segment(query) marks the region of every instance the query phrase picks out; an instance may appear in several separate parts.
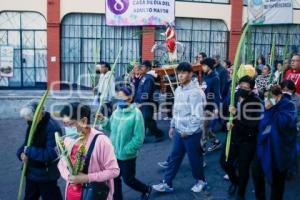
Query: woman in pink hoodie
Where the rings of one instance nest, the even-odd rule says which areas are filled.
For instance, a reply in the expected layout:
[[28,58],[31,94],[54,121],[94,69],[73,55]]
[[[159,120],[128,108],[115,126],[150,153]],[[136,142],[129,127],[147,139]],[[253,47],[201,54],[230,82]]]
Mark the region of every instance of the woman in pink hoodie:
[[[86,183],[93,182],[106,182],[109,187],[109,194],[107,200],[112,200],[114,190],[113,179],[119,175],[120,170],[114,153],[114,149],[112,145],[110,140],[102,133],[88,126],[90,123],[90,108],[87,106],[80,105],[80,103],[72,103],[64,107],[60,114],[63,119],[65,127],[66,137],[64,142],[66,147],[70,147],[75,141],[79,134],[85,136],[81,139],[72,147],[71,154],[71,159],[74,163],[74,152],[78,147],[78,143],[85,145],[87,151],[94,137],[98,134],[100,134],[97,139],[91,157],[88,170],[88,174],[84,174],[80,172],[77,176],[70,175],[66,162],[63,157],[59,162],[58,167],[60,172],[63,179],[67,180],[66,189],[66,200],[81,200],[81,195],[82,189],[81,185]],[[77,196],[73,194],[77,192]]]

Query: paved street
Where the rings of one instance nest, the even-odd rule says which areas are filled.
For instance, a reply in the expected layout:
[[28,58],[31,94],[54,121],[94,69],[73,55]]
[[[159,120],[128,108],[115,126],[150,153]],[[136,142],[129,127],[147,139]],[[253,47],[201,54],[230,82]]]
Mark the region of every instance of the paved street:
[[[20,164],[15,155],[16,150],[22,142],[24,137],[24,133],[26,126],[26,122],[19,120],[0,120],[0,144],[1,148],[0,157],[0,187],[0,200],[12,200],[16,199],[20,173]],[[190,193],[190,189],[194,182],[187,160],[186,158],[174,182],[174,186],[175,192],[171,194],[161,194],[154,192],[151,199],[160,200],[208,200],[212,199],[217,200],[221,200],[230,199],[227,195],[226,191],[229,184],[223,178],[224,173],[221,169],[218,162],[220,151],[207,155],[206,160],[207,158],[208,165],[205,172],[209,185],[208,191],[198,194]],[[149,184],[158,183],[163,175],[163,170],[158,167],[156,163],[165,159],[170,151],[171,145],[171,141],[167,139],[160,143],[155,143],[145,144],[142,149],[138,159],[137,172],[137,177],[141,180],[146,182]],[[287,183],[285,200],[300,200],[300,192],[299,188],[300,182],[299,174],[296,179]],[[139,199],[139,194],[124,186],[124,192],[125,200],[134,200]],[[248,189],[247,200],[254,200],[254,194],[252,188],[252,183],[250,183]],[[159,126],[167,132],[168,123],[160,121]],[[64,187],[63,181],[60,181],[62,192]],[[223,135],[219,136],[224,139]]]

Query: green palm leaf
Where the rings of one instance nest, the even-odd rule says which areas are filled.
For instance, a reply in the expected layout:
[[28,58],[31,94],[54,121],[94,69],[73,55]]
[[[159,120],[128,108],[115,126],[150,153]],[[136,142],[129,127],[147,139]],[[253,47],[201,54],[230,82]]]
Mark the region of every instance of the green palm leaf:
[[[275,61],[276,47],[276,34],[274,34],[272,40],[272,44],[271,51],[270,60],[271,72],[268,83],[270,86],[273,82],[275,69],[274,63]],[[268,99],[270,99],[271,95],[270,90],[268,93]]]
[[[30,130],[28,139],[26,144],[28,147],[31,146],[34,135],[36,131],[37,126],[42,115],[43,107],[49,92],[49,90],[46,90],[46,91],[42,97],[40,101],[34,114],[33,120],[32,123]],[[21,200],[23,187],[24,179],[27,169],[27,163],[24,163],[20,180],[20,182],[18,194],[18,200]]]
[[[121,47],[117,56],[111,69],[111,73],[109,74],[108,81],[107,81],[105,86],[104,87],[104,92],[101,94],[100,101],[96,114],[96,115],[97,116],[101,109],[102,105],[104,104],[104,100],[105,96],[107,93],[112,76],[114,74],[117,62],[119,59],[121,55],[121,53],[123,49],[123,47]],[[93,128],[95,128],[97,121],[97,117],[96,118],[95,116],[95,120],[94,123]]]
[[56,144],[59,150],[60,156],[64,158],[67,164],[68,169],[71,175],[72,174],[73,176],[73,165],[69,155],[68,156],[68,151],[67,151],[65,146],[64,143],[63,139],[61,137],[57,131],[55,134],[55,138]]
[[[243,46],[246,35],[249,29],[249,23],[247,23],[244,29],[242,34],[236,51],[233,67],[233,74],[231,86],[231,91],[230,106],[234,106],[235,102],[234,103],[235,97],[235,90],[237,79],[237,75],[239,63],[241,52],[241,50]],[[225,153],[226,157],[226,162],[227,162],[229,154],[230,149],[231,137],[231,130],[228,132],[226,144],[226,149]],[[229,121],[230,124],[234,123],[233,122],[233,116],[234,115],[230,114]]]

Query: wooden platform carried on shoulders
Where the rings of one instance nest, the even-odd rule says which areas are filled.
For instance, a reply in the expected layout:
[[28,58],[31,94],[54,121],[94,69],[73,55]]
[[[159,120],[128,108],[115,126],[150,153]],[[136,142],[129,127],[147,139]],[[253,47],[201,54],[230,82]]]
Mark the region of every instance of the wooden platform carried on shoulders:
[[[160,77],[160,81],[158,84],[160,85],[161,91],[165,91],[167,85],[168,87],[170,84],[168,80],[168,79],[163,78],[167,75],[166,74],[170,76],[177,74],[176,69],[178,65],[177,63],[176,65],[172,65],[164,66],[161,68],[156,68],[154,69],[156,73]],[[195,65],[192,65],[194,73],[195,73],[198,75],[198,79],[200,83],[202,80],[202,69],[201,65],[193,64]],[[174,86],[177,84],[176,81],[173,80],[171,81]]]

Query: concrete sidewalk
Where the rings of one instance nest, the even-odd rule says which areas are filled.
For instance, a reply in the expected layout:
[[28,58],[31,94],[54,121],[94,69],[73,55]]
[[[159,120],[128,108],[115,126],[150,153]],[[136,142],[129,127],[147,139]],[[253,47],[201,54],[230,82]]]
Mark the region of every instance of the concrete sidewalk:
[[[45,91],[39,90],[0,90],[0,112],[2,115],[0,115],[0,119],[15,119],[19,118],[19,111],[22,106],[27,104],[31,100],[39,101]],[[66,102],[79,101],[86,104],[91,105],[93,101],[94,97],[92,91],[78,90],[70,91],[66,91],[50,91],[46,102],[45,103],[45,108],[53,113],[60,109]],[[2,113],[6,113],[4,116]]]

